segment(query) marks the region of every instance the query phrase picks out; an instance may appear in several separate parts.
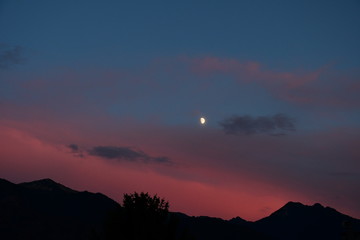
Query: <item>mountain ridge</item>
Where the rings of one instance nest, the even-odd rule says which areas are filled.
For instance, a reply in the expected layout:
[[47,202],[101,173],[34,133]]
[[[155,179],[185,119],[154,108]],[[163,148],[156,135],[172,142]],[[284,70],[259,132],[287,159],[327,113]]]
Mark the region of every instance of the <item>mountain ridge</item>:
[[[89,239],[90,230],[96,232],[98,236],[103,236],[103,228],[107,213],[113,209],[121,207],[119,203],[100,193],[93,193],[86,191],[77,191],[67,187],[48,178],[16,184],[0,178],[0,210],[2,217],[0,221],[0,239],[25,239]],[[196,240],[212,240],[219,239],[230,240],[242,238],[256,240],[275,239],[279,240],[296,239],[325,239],[332,240],[339,239],[345,234],[360,235],[360,220],[341,213],[330,207],[325,207],[319,203],[311,205],[305,205],[299,202],[290,201],[282,207],[265,217],[256,221],[248,221],[238,216],[228,220],[205,216],[189,216],[183,213],[170,212],[179,220],[179,231],[186,231]]]
[[35,181],[19,183],[20,186],[23,186],[27,188],[40,190],[49,191],[62,191],[72,193],[80,192],[75,190],[74,190],[65,186],[61,184],[56,182],[49,178],[44,178],[46,179],[35,180]]
[[44,179],[30,182],[15,184],[4,179],[0,179],[0,211],[1,215],[0,222],[0,239],[37,239],[41,240],[50,239],[54,240],[67,239],[84,239],[88,239],[92,235],[91,231],[103,232],[103,224],[109,211],[119,206],[119,204],[106,196],[102,194],[76,191],[62,185],[50,179]]

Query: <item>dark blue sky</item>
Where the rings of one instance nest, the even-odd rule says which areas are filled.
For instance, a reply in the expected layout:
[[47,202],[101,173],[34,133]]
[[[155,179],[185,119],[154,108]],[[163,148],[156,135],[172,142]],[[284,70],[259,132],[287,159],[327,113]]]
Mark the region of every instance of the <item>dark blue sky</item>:
[[[184,56],[191,58],[214,57],[228,59],[235,59],[241,62],[259,62],[265,70],[280,72],[311,72],[323,68],[330,68],[327,72],[336,71],[354,74],[360,63],[360,50],[359,6],[358,1],[303,1],[299,2],[287,1],[230,1],[223,3],[216,1],[146,2],[107,1],[103,3],[96,1],[74,1],[70,2],[56,1],[2,1],[0,24],[1,33],[0,41],[12,47],[21,45],[26,63],[10,70],[35,78],[39,75],[66,69],[70,71],[85,72],[90,69],[114,70],[145,74],[156,59],[162,59],[163,63]],[[240,87],[235,83],[225,79],[232,76],[214,76],[209,91],[196,93],[191,90],[196,89],[198,78],[184,74],[174,79],[173,73],[157,76],[153,80],[166,87],[174,82],[183,82],[175,95],[169,91],[148,93],[148,99],[140,99],[139,102],[148,101],[147,106],[136,102],[124,111],[128,114],[141,118],[149,116],[161,101],[164,105],[161,110],[162,118],[171,117],[165,121],[175,122],[174,118],[184,121],[183,116],[188,111],[200,111],[210,115],[216,121],[228,114],[270,114],[274,111],[292,111],[293,106],[279,102],[255,86]],[[109,108],[110,113],[119,114],[117,103],[113,103]],[[296,106],[301,113],[292,112],[293,115],[304,115],[304,108]],[[353,119],[360,120],[357,116],[351,115]],[[171,106],[176,106],[175,114]],[[325,79],[323,85],[327,82],[331,80]],[[301,119],[305,123],[307,119]]]
[[[259,212],[252,215],[235,208],[252,219],[261,216],[260,209],[267,207],[273,208],[295,196],[307,202],[320,201],[335,205],[359,216],[360,210],[355,203],[360,197],[351,191],[359,187],[360,177],[358,157],[360,118],[360,2],[355,0],[335,1],[264,1],[45,1],[0,0],[0,119],[5,133],[1,141],[7,140],[13,131],[25,134],[29,142],[16,142],[27,149],[35,139],[63,154],[62,146],[76,144],[90,162],[102,157],[89,154],[94,147],[104,146],[111,150],[117,147],[146,151],[147,160],[163,156],[178,164],[174,167],[147,166],[156,174],[180,181],[179,186],[187,186],[184,179],[223,190],[228,182],[219,183],[207,174],[220,168],[219,175],[226,174],[233,184],[249,181],[249,185],[271,182],[273,186],[282,185],[271,204],[259,203],[252,208]],[[15,180],[40,176],[67,179],[64,175],[56,175],[50,170],[32,174],[12,169],[10,152],[2,154],[0,149],[0,156],[7,156],[10,162],[3,162],[0,172]],[[140,173],[146,169],[142,164],[126,166],[119,159],[118,172],[127,169]],[[292,175],[301,185],[295,195],[290,194],[288,190],[297,187],[285,184]],[[178,209],[191,212],[195,205],[185,199],[184,207],[178,203]],[[325,192],[319,194],[308,181],[310,175]],[[198,120],[202,116],[207,117],[207,124],[201,127]],[[231,188],[228,196],[244,196]],[[212,214],[227,217],[232,213],[219,211]],[[340,184],[338,189],[327,188],[336,180]],[[248,202],[257,194],[246,192]],[[247,176],[239,179],[235,169]],[[169,190],[164,190],[164,194],[176,198]],[[26,166],[15,156],[20,167]],[[92,184],[78,187],[95,188]],[[155,185],[148,185],[149,189],[156,189]],[[342,184],[349,187],[340,191]],[[266,188],[260,184],[259,192]],[[70,160],[75,156],[66,153]],[[106,180],[99,174],[98,179]]]
[[232,58],[237,58],[263,62],[272,67],[282,68],[285,63],[289,69],[301,67],[317,68],[335,61],[352,66],[359,63],[359,50],[357,46],[360,36],[357,26],[359,20],[358,11],[359,5],[358,1],[300,1],[229,1],[222,3],[215,1],[188,1],[174,2],[154,1],[150,2],[114,1],[75,1],[71,2],[55,1],[2,1],[1,8],[1,41],[28,47],[38,54],[38,61],[43,57],[46,62],[52,61],[68,65],[79,63],[86,64],[119,64],[130,63],[139,64],[160,56],[171,56],[181,54],[187,54],[194,56],[206,54]]

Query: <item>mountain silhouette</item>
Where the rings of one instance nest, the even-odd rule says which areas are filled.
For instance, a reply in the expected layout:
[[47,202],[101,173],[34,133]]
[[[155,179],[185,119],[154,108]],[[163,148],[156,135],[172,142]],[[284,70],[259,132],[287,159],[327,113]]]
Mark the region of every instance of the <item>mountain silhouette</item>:
[[74,193],[78,191],[73,190],[58,183],[52,180],[47,178],[48,179],[43,179],[35,181],[22,183],[20,184],[19,185],[29,189],[47,191],[57,192],[59,193],[61,192],[66,193],[64,192],[70,193]]
[[[348,230],[352,231],[359,232],[360,220],[351,217],[343,214],[330,207],[325,207],[318,203],[311,206],[304,205],[298,202],[288,202],[287,204],[267,217],[253,223],[253,227],[259,231],[266,233],[274,239],[284,240],[287,239],[325,239],[330,240],[340,239]],[[353,229],[346,229],[346,224],[351,224]]]
[[[71,239],[104,239],[104,229],[107,217],[114,211],[122,207],[116,202],[102,194],[76,191],[60,184],[50,179],[44,179],[25,183],[15,184],[0,178],[0,239],[22,240],[27,239],[46,240]],[[169,213],[177,219],[177,239],[213,240],[217,239],[228,240],[242,239],[255,240],[286,240],[290,239],[295,240],[303,239],[310,240],[320,239],[335,240],[343,239],[345,240],[360,239],[360,220],[351,217],[343,214],[330,207],[325,207],[318,203],[309,206],[296,202],[290,202],[267,217],[254,222],[247,221],[239,217],[228,220],[204,216],[192,217],[182,213]]]
[[262,233],[251,227],[251,223],[237,217],[236,219],[228,220],[224,220],[220,218],[208,217],[207,216],[191,217],[181,213],[174,213],[178,218],[180,223],[179,226],[179,233],[185,233],[186,239],[207,240],[213,240],[217,239],[228,240],[242,239],[253,240],[264,240],[271,239],[266,233]]
[[318,203],[309,206],[296,202],[288,202],[287,204],[267,217],[254,222],[247,221],[239,217],[234,218],[227,221],[218,218],[202,217],[196,217],[182,216],[182,220],[185,227],[190,234],[200,240],[211,239],[249,239],[253,240],[257,239],[288,240],[317,240],[321,239],[332,240],[337,240],[342,239],[347,240],[360,239],[360,220],[351,217],[343,214],[330,207],[325,207]]
[[0,178],[0,239],[66,239],[90,239],[95,232],[101,234],[106,216],[109,211],[119,206],[119,204],[104,195],[99,193],[81,192],[73,190],[53,181],[49,179],[45,179],[27,183],[15,184]]

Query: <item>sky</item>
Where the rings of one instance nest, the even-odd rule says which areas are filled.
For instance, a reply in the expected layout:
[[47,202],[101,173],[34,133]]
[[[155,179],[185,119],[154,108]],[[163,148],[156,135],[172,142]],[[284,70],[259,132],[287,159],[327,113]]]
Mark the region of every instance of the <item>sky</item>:
[[[145,191],[163,197],[170,202],[170,211],[179,211],[194,216],[204,215],[229,219],[236,216],[253,221],[269,215],[290,200],[310,205],[317,203],[334,208],[353,217],[360,218],[360,16],[360,2],[356,0],[303,0],[175,1],[92,1],[0,0],[0,177],[17,183],[45,178],[50,178],[76,190],[100,192],[120,202],[124,193]],[[206,118],[206,124],[200,124],[200,117]]]

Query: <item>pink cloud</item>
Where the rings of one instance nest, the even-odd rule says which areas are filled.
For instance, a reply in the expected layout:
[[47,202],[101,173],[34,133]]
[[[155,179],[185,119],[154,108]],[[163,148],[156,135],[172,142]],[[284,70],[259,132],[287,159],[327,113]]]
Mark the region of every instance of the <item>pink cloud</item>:
[[[146,98],[152,99],[159,95],[166,95],[170,92],[175,92],[186,84],[187,79],[195,79],[205,87],[216,79],[220,81],[227,81],[221,76],[227,76],[236,80],[239,85],[248,84],[254,84],[265,89],[275,97],[282,100],[302,106],[329,107],[342,107],[354,108],[360,106],[359,81],[359,74],[354,71],[347,73],[338,72],[329,66],[325,66],[314,70],[305,70],[289,71],[273,70],[260,62],[252,61],[241,61],[237,59],[213,57],[180,57],[178,58],[156,59],[147,65],[135,70],[125,69],[116,70],[108,69],[82,69],[78,70],[66,69],[54,69],[35,76],[19,76],[7,79],[7,83],[17,89],[13,102],[25,105],[36,105],[45,108],[56,108],[57,112],[81,111],[85,112],[94,111],[99,108],[116,102],[135,101]],[[192,89],[200,86],[191,85]],[[162,79],[172,79],[167,81]]]
[[294,72],[284,71],[276,71],[268,69],[263,65],[258,62],[248,61],[240,61],[236,59],[221,58],[215,57],[203,57],[195,58],[183,57],[179,60],[189,64],[190,71],[197,75],[204,77],[217,74],[221,74],[234,77],[240,84],[244,84],[252,82],[264,87],[270,91],[277,98],[298,104],[308,104],[324,106],[347,107],[355,107],[360,105],[360,100],[358,96],[358,80],[348,76],[342,76],[335,72],[336,78],[333,77],[334,71],[329,71],[329,65],[312,71],[298,71]]
[[284,84],[286,88],[295,88],[316,80],[321,72],[321,69],[313,72],[294,73],[290,72],[279,72],[270,70],[266,70],[260,63],[252,61],[247,61],[241,62],[235,59],[231,59],[212,57],[205,57],[203,58],[182,58],[181,60],[188,62],[190,64],[190,68],[194,73],[201,74],[212,74],[216,73],[229,74],[234,75],[238,81],[243,82],[251,81],[260,82],[264,84]]

